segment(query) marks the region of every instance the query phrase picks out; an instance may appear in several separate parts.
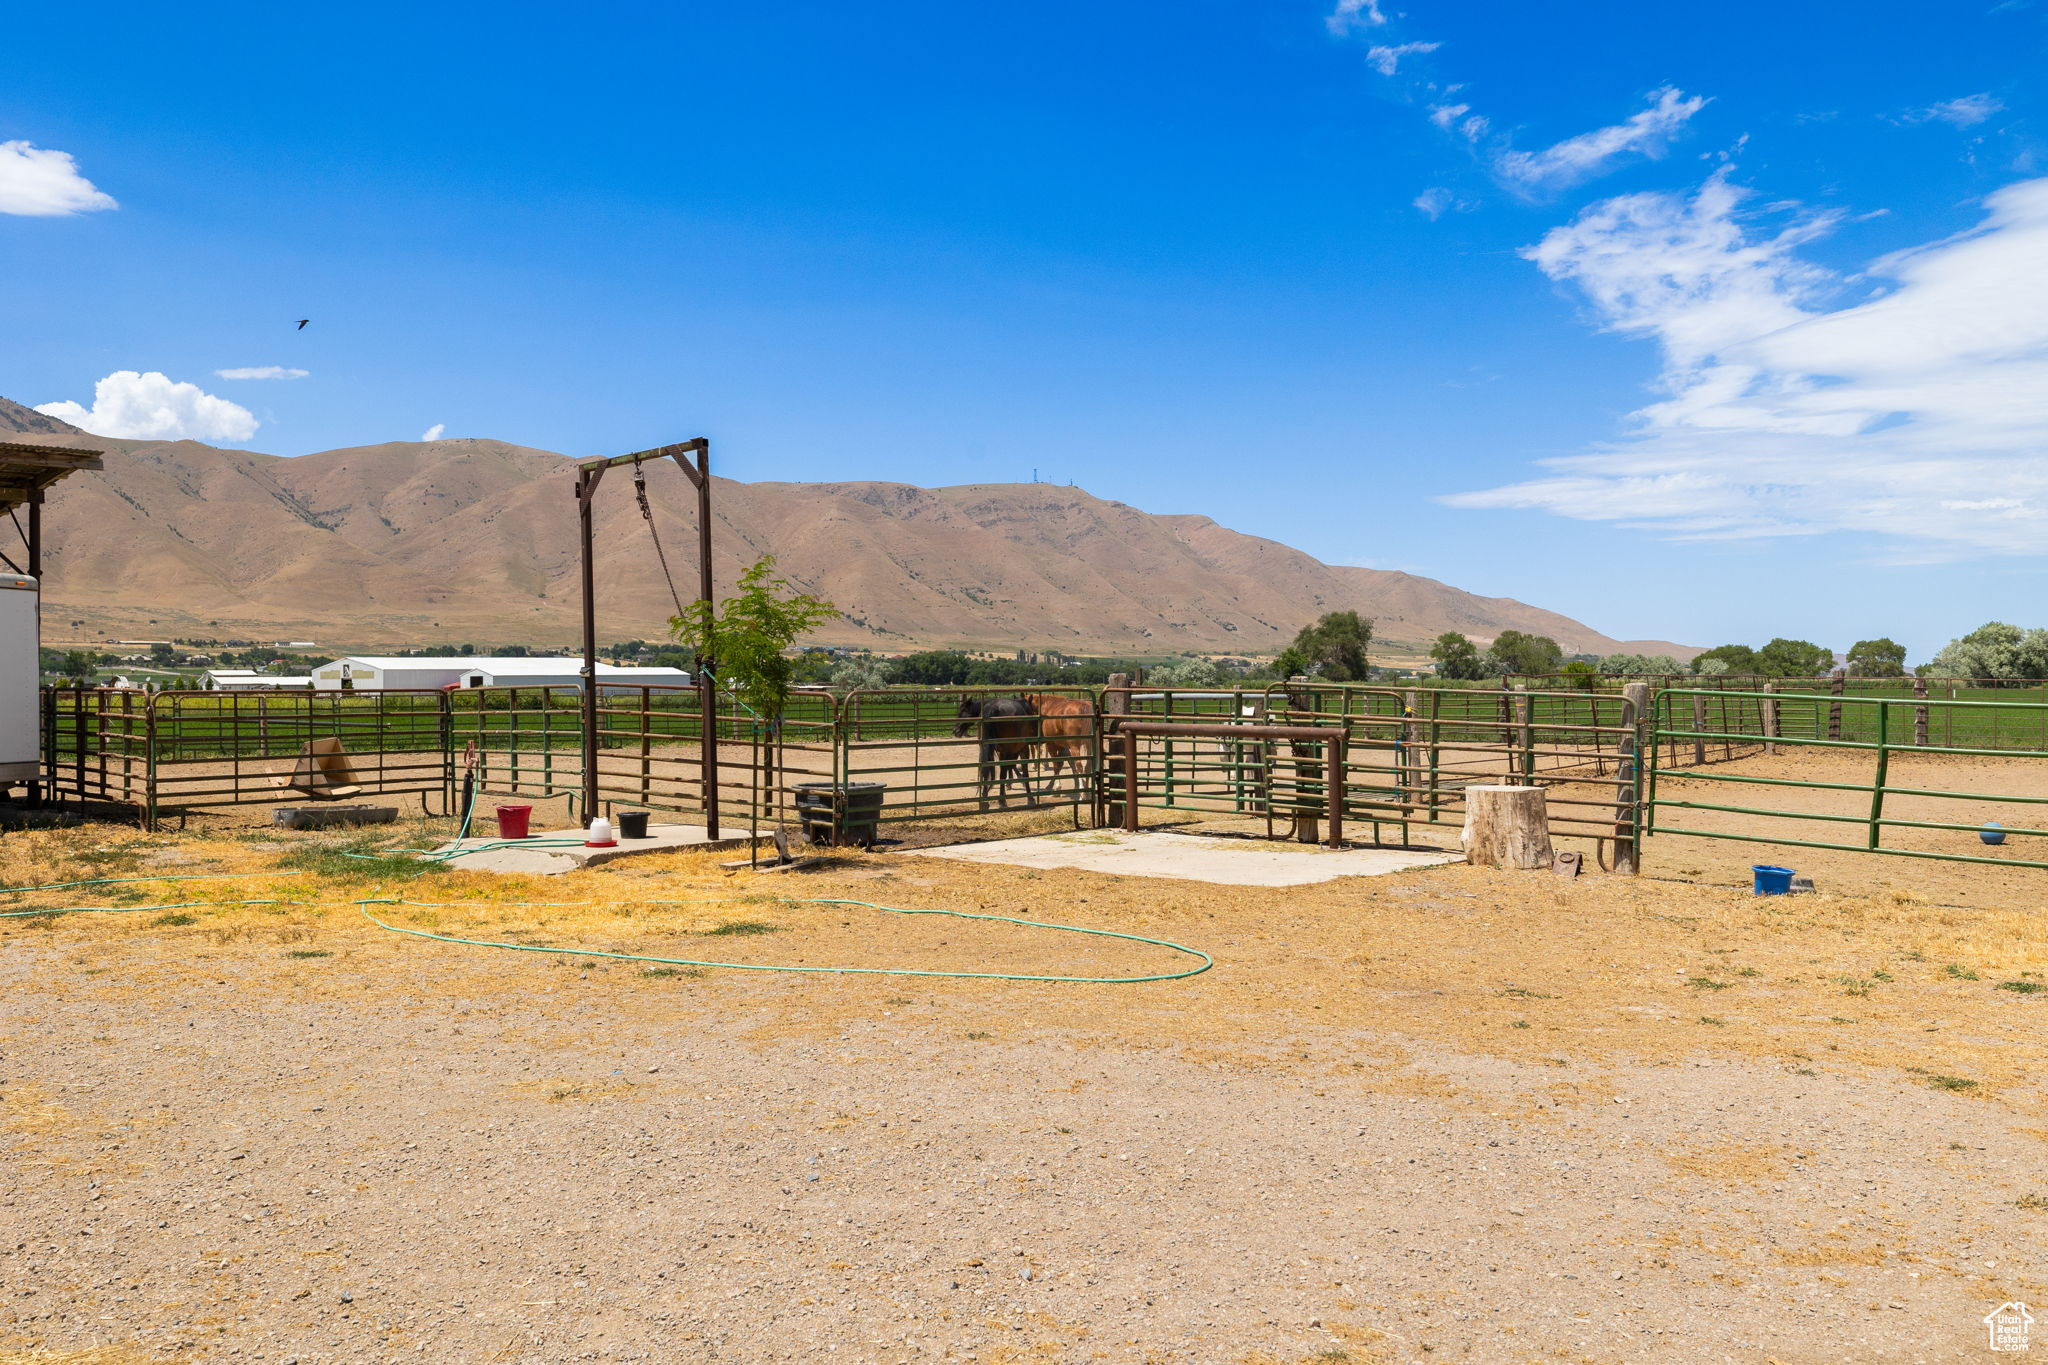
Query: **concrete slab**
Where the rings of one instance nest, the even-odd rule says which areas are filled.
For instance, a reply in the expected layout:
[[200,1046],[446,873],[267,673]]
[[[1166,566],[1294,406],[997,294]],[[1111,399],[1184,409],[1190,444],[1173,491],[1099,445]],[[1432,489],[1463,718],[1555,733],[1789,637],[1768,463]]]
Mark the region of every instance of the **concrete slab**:
[[544,846],[554,841],[582,840],[586,832],[580,828],[537,832],[530,842],[491,847],[499,842],[495,836],[480,836],[443,845],[437,853],[463,848],[479,850],[449,858],[444,865],[456,869],[516,873],[557,874],[634,855],[692,849],[745,848],[748,836],[710,838],[703,826],[650,823],[647,838],[634,840],[620,839],[615,847],[593,848],[563,844]]
[[1310,884],[1348,876],[1374,876],[1464,861],[1461,853],[1421,849],[1353,848],[1338,850],[1257,840],[1208,837],[1157,831],[1096,830],[916,850],[914,855],[1037,868],[1076,868],[1122,875],[1173,878],[1234,885],[1281,886]]

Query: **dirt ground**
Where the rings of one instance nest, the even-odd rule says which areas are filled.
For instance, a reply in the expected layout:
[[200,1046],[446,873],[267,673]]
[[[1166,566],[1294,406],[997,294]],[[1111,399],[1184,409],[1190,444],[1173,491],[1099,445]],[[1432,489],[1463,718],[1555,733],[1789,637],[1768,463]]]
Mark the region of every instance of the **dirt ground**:
[[[2041,1304],[2048,1206],[2041,872],[1863,857],[1811,861],[1821,894],[1763,901],[1747,895],[1746,845],[1658,836],[1641,879],[1441,869],[1275,890],[954,863],[900,851],[843,857],[807,874],[729,874],[716,854],[669,854],[546,879],[429,872],[320,855],[335,839],[242,829],[155,834],[95,825],[0,835],[0,885],[153,874],[260,876],[0,897],[0,908],[127,903],[139,913],[0,919],[0,1141],[11,1176],[0,1198],[0,1362],[506,1362],[620,1361],[1355,1362],[1952,1361],[1986,1349],[1980,1317],[2010,1299]],[[396,896],[435,905],[370,907],[391,923],[467,937],[708,961],[1116,976],[1181,970],[1188,960],[1151,945],[980,921],[763,899],[782,895],[1011,915],[1170,939],[1215,956],[1206,974],[1133,986],[750,972],[459,946],[379,930],[351,902]]]

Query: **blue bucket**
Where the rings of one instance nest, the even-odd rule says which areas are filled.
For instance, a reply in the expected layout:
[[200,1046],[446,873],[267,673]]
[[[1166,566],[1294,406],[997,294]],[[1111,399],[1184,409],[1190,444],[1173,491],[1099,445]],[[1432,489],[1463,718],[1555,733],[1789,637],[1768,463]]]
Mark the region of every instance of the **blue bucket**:
[[1980,831],[1980,839],[1984,845],[2003,845],[2005,838],[2005,833],[1999,822],[1993,821],[1985,824]]
[[1753,865],[1754,894],[1759,896],[1788,894],[1795,873],[1793,869],[1771,865]]

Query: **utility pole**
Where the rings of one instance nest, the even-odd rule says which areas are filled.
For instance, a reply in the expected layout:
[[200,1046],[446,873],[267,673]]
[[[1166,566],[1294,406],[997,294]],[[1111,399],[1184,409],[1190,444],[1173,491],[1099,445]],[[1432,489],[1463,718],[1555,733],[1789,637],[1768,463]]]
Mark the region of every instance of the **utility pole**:
[[[707,438],[696,438],[685,443],[580,463],[576,483],[581,551],[582,637],[583,653],[581,713],[583,822],[587,825],[598,813],[598,704],[592,504],[595,492],[607,469],[670,457],[692,482],[697,493],[699,533],[699,599],[708,609],[712,601],[711,517]],[[697,685],[700,701],[700,768],[707,836],[719,838],[716,694],[712,658],[697,659]]]

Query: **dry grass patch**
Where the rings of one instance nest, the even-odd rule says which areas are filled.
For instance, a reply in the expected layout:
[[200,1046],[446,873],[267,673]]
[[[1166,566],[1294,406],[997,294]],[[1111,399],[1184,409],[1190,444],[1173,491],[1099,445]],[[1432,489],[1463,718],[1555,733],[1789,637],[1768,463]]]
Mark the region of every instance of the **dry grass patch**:
[[1758,1182],[1777,1178],[1783,1174],[1792,1155],[1791,1149],[1775,1144],[1751,1144],[1733,1141],[1695,1146],[1663,1153],[1664,1158],[1676,1172],[1709,1180],[1743,1182]]
[[[1276,890],[953,862],[897,853],[840,856],[819,870],[775,881],[725,870],[723,853],[667,853],[551,878],[448,871],[430,880],[384,879],[377,865],[309,868],[286,839],[201,833],[142,836],[88,826],[25,832],[0,843],[0,863],[15,886],[96,874],[95,857],[219,878],[141,889],[161,901],[275,900],[298,904],[190,907],[191,926],[152,926],[144,915],[73,915],[54,921],[0,921],[0,939],[54,933],[73,957],[90,950],[97,977],[51,962],[36,968],[42,982],[120,999],[226,960],[251,962],[241,987],[323,998],[402,996],[429,970],[441,991],[528,999],[542,972],[579,990],[635,993],[619,1007],[674,1021],[773,995],[775,1009],[754,1014],[755,1037],[828,1036],[878,1017],[904,984],[886,977],[789,977],[612,961],[606,970],[564,971],[590,959],[436,944],[378,930],[357,913],[357,900],[430,900],[434,905],[372,904],[380,918],[441,934],[567,949],[771,964],[1126,976],[1181,963],[1155,947],[934,916],[898,917],[856,907],[788,903],[778,896],[842,897],[1035,918],[1174,939],[1213,953],[1217,969],[1186,981],[1102,987],[939,979],[920,982],[921,1004],[1009,1042],[1053,1028],[1085,1045],[1119,1049],[1159,1047],[1221,1067],[1281,1070],[1440,1097],[1460,1091],[1459,1081],[1410,1070],[1399,1050],[1414,1041],[1546,1067],[1720,1056],[1880,1078],[1919,1068],[1909,1082],[2039,1106],[2022,1038],[2038,1019],[2035,994],[1995,987],[2048,974],[2048,935],[2034,900],[1958,910],[1981,876],[2010,877],[2011,869],[1861,861],[1879,879],[1914,874],[1922,885],[1759,901],[1737,887],[1593,876],[1572,881],[1459,866]],[[696,982],[690,991],[645,990],[671,973]],[[12,898],[3,909],[65,902],[35,895]],[[1559,1092],[1566,1104],[1600,1097]]]

